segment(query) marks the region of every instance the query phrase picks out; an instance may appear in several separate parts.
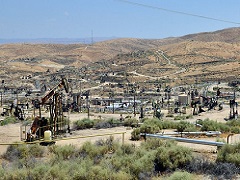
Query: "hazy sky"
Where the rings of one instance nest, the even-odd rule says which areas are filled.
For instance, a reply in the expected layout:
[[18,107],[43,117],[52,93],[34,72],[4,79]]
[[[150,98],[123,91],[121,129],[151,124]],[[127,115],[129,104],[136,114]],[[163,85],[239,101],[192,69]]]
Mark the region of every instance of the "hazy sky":
[[[145,38],[163,38],[180,36],[193,33],[213,31],[231,27],[240,27],[240,0],[130,0],[126,1],[116,0],[0,0],[0,38],[10,39],[11,38],[85,38],[93,36],[96,37],[122,37]],[[220,20],[221,21],[213,20],[211,18]]]

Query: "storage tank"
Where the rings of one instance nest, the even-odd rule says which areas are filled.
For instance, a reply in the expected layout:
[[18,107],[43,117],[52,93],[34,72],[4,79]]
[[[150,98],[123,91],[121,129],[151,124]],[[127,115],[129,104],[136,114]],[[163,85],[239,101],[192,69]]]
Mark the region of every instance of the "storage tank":
[[188,95],[186,94],[181,94],[179,95],[178,96],[178,101],[180,105],[189,105],[190,103],[190,99]]
[[47,141],[51,141],[52,139],[52,132],[50,130],[46,130],[45,132],[44,130],[44,140]]

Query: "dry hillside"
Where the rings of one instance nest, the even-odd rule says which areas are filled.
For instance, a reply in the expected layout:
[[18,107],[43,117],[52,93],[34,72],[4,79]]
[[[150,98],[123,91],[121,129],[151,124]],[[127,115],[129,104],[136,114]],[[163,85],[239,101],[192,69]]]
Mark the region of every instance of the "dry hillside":
[[0,45],[0,59],[1,67],[0,74],[2,78],[9,78],[18,77],[35,72],[46,72],[48,69],[53,72],[61,69],[67,66],[73,66],[77,68],[86,67],[86,74],[93,73],[97,74],[102,73],[108,73],[112,71],[120,73],[123,76],[130,75],[133,81],[142,81],[148,79],[154,79],[163,78],[168,79],[174,82],[183,83],[191,83],[195,81],[213,81],[222,79],[227,80],[233,80],[239,77],[240,63],[240,28],[231,28],[213,32],[209,32],[188,35],[176,38],[158,39],[149,40],[145,39],[118,39],[101,42],[96,43],[92,45],[82,44],[71,44],[67,45],[59,44],[8,44]]

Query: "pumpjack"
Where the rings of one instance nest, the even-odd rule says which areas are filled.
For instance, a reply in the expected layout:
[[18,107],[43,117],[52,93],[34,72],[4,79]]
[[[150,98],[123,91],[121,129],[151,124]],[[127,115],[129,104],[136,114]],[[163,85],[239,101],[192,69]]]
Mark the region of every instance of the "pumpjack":
[[[50,135],[49,139],[55,138],[60,134],[67,131],[67,129],[70,133],[69,121],[65,120],[63,114],[62,102],[63,92],[62,94],[63,88],[67,94],[68,92],[69,94],[69,89],[67,79],[63,78],[62,78],[61,82],[50,90],[46,95],[39,100],[40,99],[33,100],[34,112],[33,111],[34,116],[34,120],[29,129],[27,130],[26,126],[21,128],[23,133],[24,131],[24,138],[21,133],[21,139],[26,141],[27,142],[31,142],[37,140],[41,140],[43,137],[45,140],[45,132],[49,131]],[[41,110],[42,106],[48,106],[50,115],[49,119],[42,117]],[[38,111],[38,116],[37,113],[37,109]]]

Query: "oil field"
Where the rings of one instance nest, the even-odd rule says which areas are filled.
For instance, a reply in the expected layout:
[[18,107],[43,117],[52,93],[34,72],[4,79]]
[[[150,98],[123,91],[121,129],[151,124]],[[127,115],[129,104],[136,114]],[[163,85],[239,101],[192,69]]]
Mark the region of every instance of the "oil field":
[[0,45],[0,58],[1,68],[0,73],[1,111],[0,141],[1,163],[0,174],[3,179],[54,179],[130,179],[166,179],[170,176],[182,176],[188,179],[237,179],[240,172],[239,147],[240,120],[238,115],[240,96],[239,86],[240,58],[240,43],[239,38],[240,28],[232,28],[209,33],[194,34],[181,37],[158,40],[132,39],[119,39],[100,42],[92,44],[6,44]]

